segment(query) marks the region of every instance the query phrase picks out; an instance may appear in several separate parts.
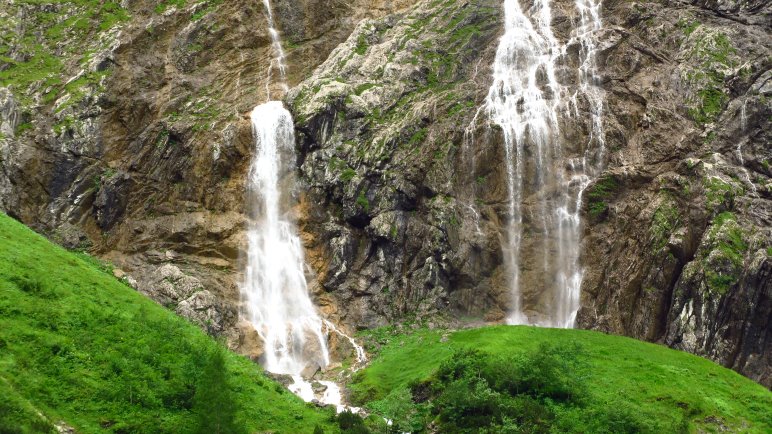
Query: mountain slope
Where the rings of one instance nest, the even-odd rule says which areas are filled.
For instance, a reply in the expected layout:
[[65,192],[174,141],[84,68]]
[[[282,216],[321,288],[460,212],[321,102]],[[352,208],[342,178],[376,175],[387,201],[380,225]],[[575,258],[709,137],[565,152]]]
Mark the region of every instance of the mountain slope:
[[[201,413],[207,411],[207,405],[196,403],[214,395],[211,389],[221,387],[227,399],[212,404],[211,410],[232,410],[242,431],[310,432],[319,424],[329,433],[330,414],[313,410],[281,386],[265,377],[258,366],[241,357],[225,352],[225,385],[202,381],[202,374],[221,347],[193,325],[156,304],[114,278],[105,267],[86,255],[70,253],[0,213],[0,395],[10,398],[0,406],[0,432],[45,432],[61,421],[81,432],[191,432],[197,429]],[[208,394],[196,389],[199,384],[206,384]]]
[[[439,381],[438,368],[456,367],[468,354],[457,352],[462,349],[480,350],[483,367],[498,358],[507,362],[508,366],[522,364],[521,378],[538,372],[543,387],[551,385],[547,379],[550,365],[565,368],[552,373],[559,378],[554,382],[586,386],[585,399],[576,403],[565,404],[554,398],[547,406],[556,414],[555,420],[573,422],[569,427],[562,426],[558,431],[583,432],[716,432],[723,431],[764,433],[772,429],[772,395],[768,390],[732,371],[700,357],[628,338],[589,331],[552,329],[518,326],[498,326],[452,332],[417,330],[407,334],[392,327],[366,333],[369,349],[375,356],[371,364],[357,376],[352,386],[354,398],[366,401],[368,407],[398,422],[409,424],[415,433],[416,416],[421,421],[421,408],[412,404],[425,401],[429,395],[448,386]],[[482,399],[476,388],[467,387],[465,393],[453,400],[455,415],[468,395],[487,403],[476,407],[476,414],[490,408],[490,402]],[[630,422],[627,428],[609,426],[615,419]],[[508,371],[498,379],[506,382],[519,381]],[[444,403],[436,398],[426,411],[436,411]],[[587,422],[592,423],[599,418],[604,421],[585,430],[580,423]],[[488,385],[495,391],[488,396],[500,394],[492,380]],[[490,366],[474,375],[485,378]],[[431,423],[443,423],[441,415]]]

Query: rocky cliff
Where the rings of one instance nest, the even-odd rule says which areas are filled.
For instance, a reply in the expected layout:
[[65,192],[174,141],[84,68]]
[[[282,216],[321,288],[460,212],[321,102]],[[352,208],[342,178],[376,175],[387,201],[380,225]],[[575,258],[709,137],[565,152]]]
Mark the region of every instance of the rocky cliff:
[[[0,57],[0,208],[70,248],[88,248],[117,265],[116,273],[141,291],[249,351],[255,351],[252,332],[238,327],[240,260],[245,245],[245,177],[254,148],[247,113],[256,104],[280,95],[262,3],[176,0],[105,2],[78,0],[50,3],[15,0],[0,7],[3,44]],[[481,109],[491,84],[491,68],[502,26],[501,1],[332,2],[285,0],[273,5],[288,55],[290,91],[284,100],[295,116],[300,180],[298,216],[314,293],[324,314],[349,327],[371,327],[413,316],[432,322],[477,320],[501,321],[512,300],[504,254],[508,202],[502,132]],[[584,272],[578,325],[663,343],[711,358],[770,386],[770,344],[772,231],[770,223],[772,184],[770,34],[772,7],[762,1],[736,2],[685,1],[629,2],[606,0],[602,6],[603,28],[591,35],[597,47],[597,88],[604,93],[605,168],[585,191],[582,211],[583,233],[580,259]],[[536,264],[548,251],[539,245],[537,191],[526,188],[521,287],[526,307],[536,312],[551,302]],[[565,51],[557,77],[569,91],[575,88],[581,46],[572,31],[578,18],[574,1],[552,2],[552,30]],[[588,101],[579,97],[574,113],[560,119],[560,139],[569,154],[578,152],[591,133]]]

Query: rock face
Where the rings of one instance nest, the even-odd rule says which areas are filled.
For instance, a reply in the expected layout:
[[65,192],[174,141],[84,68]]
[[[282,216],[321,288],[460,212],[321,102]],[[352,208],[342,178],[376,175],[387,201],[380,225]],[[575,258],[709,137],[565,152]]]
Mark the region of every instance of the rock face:
[[769,277],[772,237],[770,217],[770,157],[770,49],[768,41],[770,5],[760,3],[729,7],[705,2],[675,10],[667,4],[638,5],[625,2],[605,2],[608,47],[602,67],[610,115],[606,121],[610,148],[615,150],[606,172],[588,192],[588,216],[583,257],[587,272],[584,284],[580,325],[659,342],[711,358],[770,386],[771,355],[769,340],[772,288]]
[[[254,105],[282,94],[279,85],[270,81],[272,55],[261,2],[191,2],[186,6],[137,0],[102,2],[97,10],[76,1],[50,5],[10,2],[0,4],[0,31],[12,37],[0,63],[0,208],[70,248],[89,248],[125,271],[140,290],[258,359],[263,351],[255,330],[238,323],[240,260],[245,244],[245,178],[254,146],[247,114]],[[501,1],[354,1],[276,0],[274,12],[288,52],[290,91],[285,100],[296,120],[299,176],[306,188],[297,208],[312,290],[323,315],[352,327],[373,327],[408,317],[502,320],[512,301],[503,254],[508,200],[502,134],[480,109],[491,84],[491,67],[502,25]],[[769,337],[772,287],[772,184],[770,32],[772,7],[764,0],[633,2],[605,0],[602,10],[604,28],[592,35],[599,51],[597,75],[605,97],[603,124],[608,152],[605,170],[584,193],[582,259],[584,275],[578,325],[662,343],[711,358],[772,387]],[[570,32],[577,15],[573,0],[552,1],[552,29],[565,48],[566,65],[575,64],[579,49]],[[587,107],[579,103],[578,115],[561,121],[566,144],[585,143],[591,129],[586,120]],[[535,278],[526,278],[522,291],[531,304],[545,304]],[[523,274],[533,273],[533,261],[546,253],[533,246],[523,251]],[[577,86],[566,71],[558,71],[567,87]],[[528,219],[535,219],[539,210],[529,207]]]

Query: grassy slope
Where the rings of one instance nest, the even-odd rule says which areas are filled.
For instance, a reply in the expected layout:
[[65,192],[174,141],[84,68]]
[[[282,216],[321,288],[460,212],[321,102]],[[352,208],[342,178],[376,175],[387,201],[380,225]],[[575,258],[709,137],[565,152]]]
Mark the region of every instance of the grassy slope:
[[497,354],[536,350],[541,342],[549,342],[559,344],[579,343],[589,359],[591,396],[595,405],[622,400],[629,403],[648,419],[661,422],[662,427],[673,426],[684,417],[689,418],[691,430],[701,429],[711,431],[717,429],[716,425],[709,422],[712,415],[734,431],[763,433],[772,431],[772,393],[747,378],[705,359],[664,347],[627,338],[580,330],[565,330],[524,327],[498,326],[450,333],[447,342],[441,342],[443,332],[419,330],[409,335],[394,335],[383,329],[371,333],[370,338],[384,345],[369,367],[363,371],[352,386],[356,395],[379,399],[415,380],[422,380],[431,375],[441,362],[452,354],[454,348],[467,347]]
[[[37,410],[51,421],[64,421],[84,433],[100,431],[159,432],[189,432],[195,428],[195,418],[190,411],[198,375],[202,372],[207,356],[218,344],[192,325],[137,293],[102,270],[97,262],[87,256],[69,253],[0,213],[0,395],[7,397],[0,406],[0,432],[13,428],[22,432],[44,432]],[[229,384],[234,400],[240,404],[239,422],[250,431],[291,432],[312,432],[317,423],[329,433],[333,431],[328,413],[313,409],[263,375],[260,369],[247,359],[228,353],[227,365]]]

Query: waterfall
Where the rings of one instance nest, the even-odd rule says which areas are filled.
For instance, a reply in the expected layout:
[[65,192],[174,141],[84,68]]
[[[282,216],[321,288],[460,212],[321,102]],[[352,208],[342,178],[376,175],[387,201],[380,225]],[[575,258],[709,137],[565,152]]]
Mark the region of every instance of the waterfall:
[[274,58],[268,71],[269,76],[266,86],[268,97],[270,100],[270,73],[275,65],[279,71],[280,81],[282,89],[285,93],[289,90],[285,80],[286,74],[286,56],[282,47],[279,33],[276,27],[271,5],[269,0],[262,0],[266,12],[266,16],[269,28],[269,33],[271,37],[272,45],[272,49],[274,54]]
[[[320,316],[308,293],[303,248],[292,218],[293,199],[290,193],[294,190],[295,143],[293,118],[281,101],[269,101],[252,109],[251,120],[256,152],[250,167],[247,184],[251,218],[248,230],[247,263],[242,287],[243,315],[257,331],[264,343],[263,365],[268,372],[292,376],[294,383],[288,388],[306,401],[317,399],[326,404],[335,405],[339,412],[343,409],[339,386],[329,381],[318,381],[326,390],[322,396],[316,396],[311,383],[304,377],[330,365],[330,356],[327,343],[330,331],[348,340],[356,352],[356,367],[366,362],[365,351],[351,338]],[[271,63],[278,66],[283,89],[288,89],[285,82],[286,62],[278,32],[275,27],[269,1],[264,0],[275,57]]]
[[[603,98],[596,85],[595,70],[595,47],[591,33],[601,28],[599,4],[591,0],[575,0],[580,17],[575,39],[580,43],[579,90],[564,102],[566,90],[558,80],[557,69],[566,56],[566,48],[555,37],[551,28],[552,13],[548,0],[536,0],[526,14],[517,0],[504,0],[505,31],[499,42],[493,66],[493,81],[486,99],[485,107],[490,119],[501,128],[503,136],[507,187],[510,196],[506,232],[507,240],[503,247],[505,264],[510,271],[512,302],[507,322],[511,324],[531,324],[558,327],[573,327],[579,306],[579,294],[583,274],[579,262],[581,197],[602,161],[604,151],[602,121]],[[540,238],[541,260],[538,269],[531,271],[530,285],[542,285],[546,306],[531,306],[527,310],[523,298],[523,281],[521,260],[524,238],[525,201],[531,202],[530,215],[535,216],[527,223],[529,237]],[[578,110],[577,99],[580,95],[590,106],[591,137],[587,146],[579,150],[563,149],[559,124],[562,118],[571,113],[568,109],[570,102]]]
[[281,198],[280,183],[290,182],[294,163],[294,128],[291,115],[279,101],[271,101],[253,108],[251,117],[257,152],[249,172],[249,192],[253,209],[253,222],[248,233],[248,252],[244,291],[249,319],[265,342],[265,369],[275,373],[298,375],[312,362],[323,368],[330,363],[325,337],[322,331],[323,324],[309,296],[304,271],[303,247],[288,216],[290,209],[288,198]]

